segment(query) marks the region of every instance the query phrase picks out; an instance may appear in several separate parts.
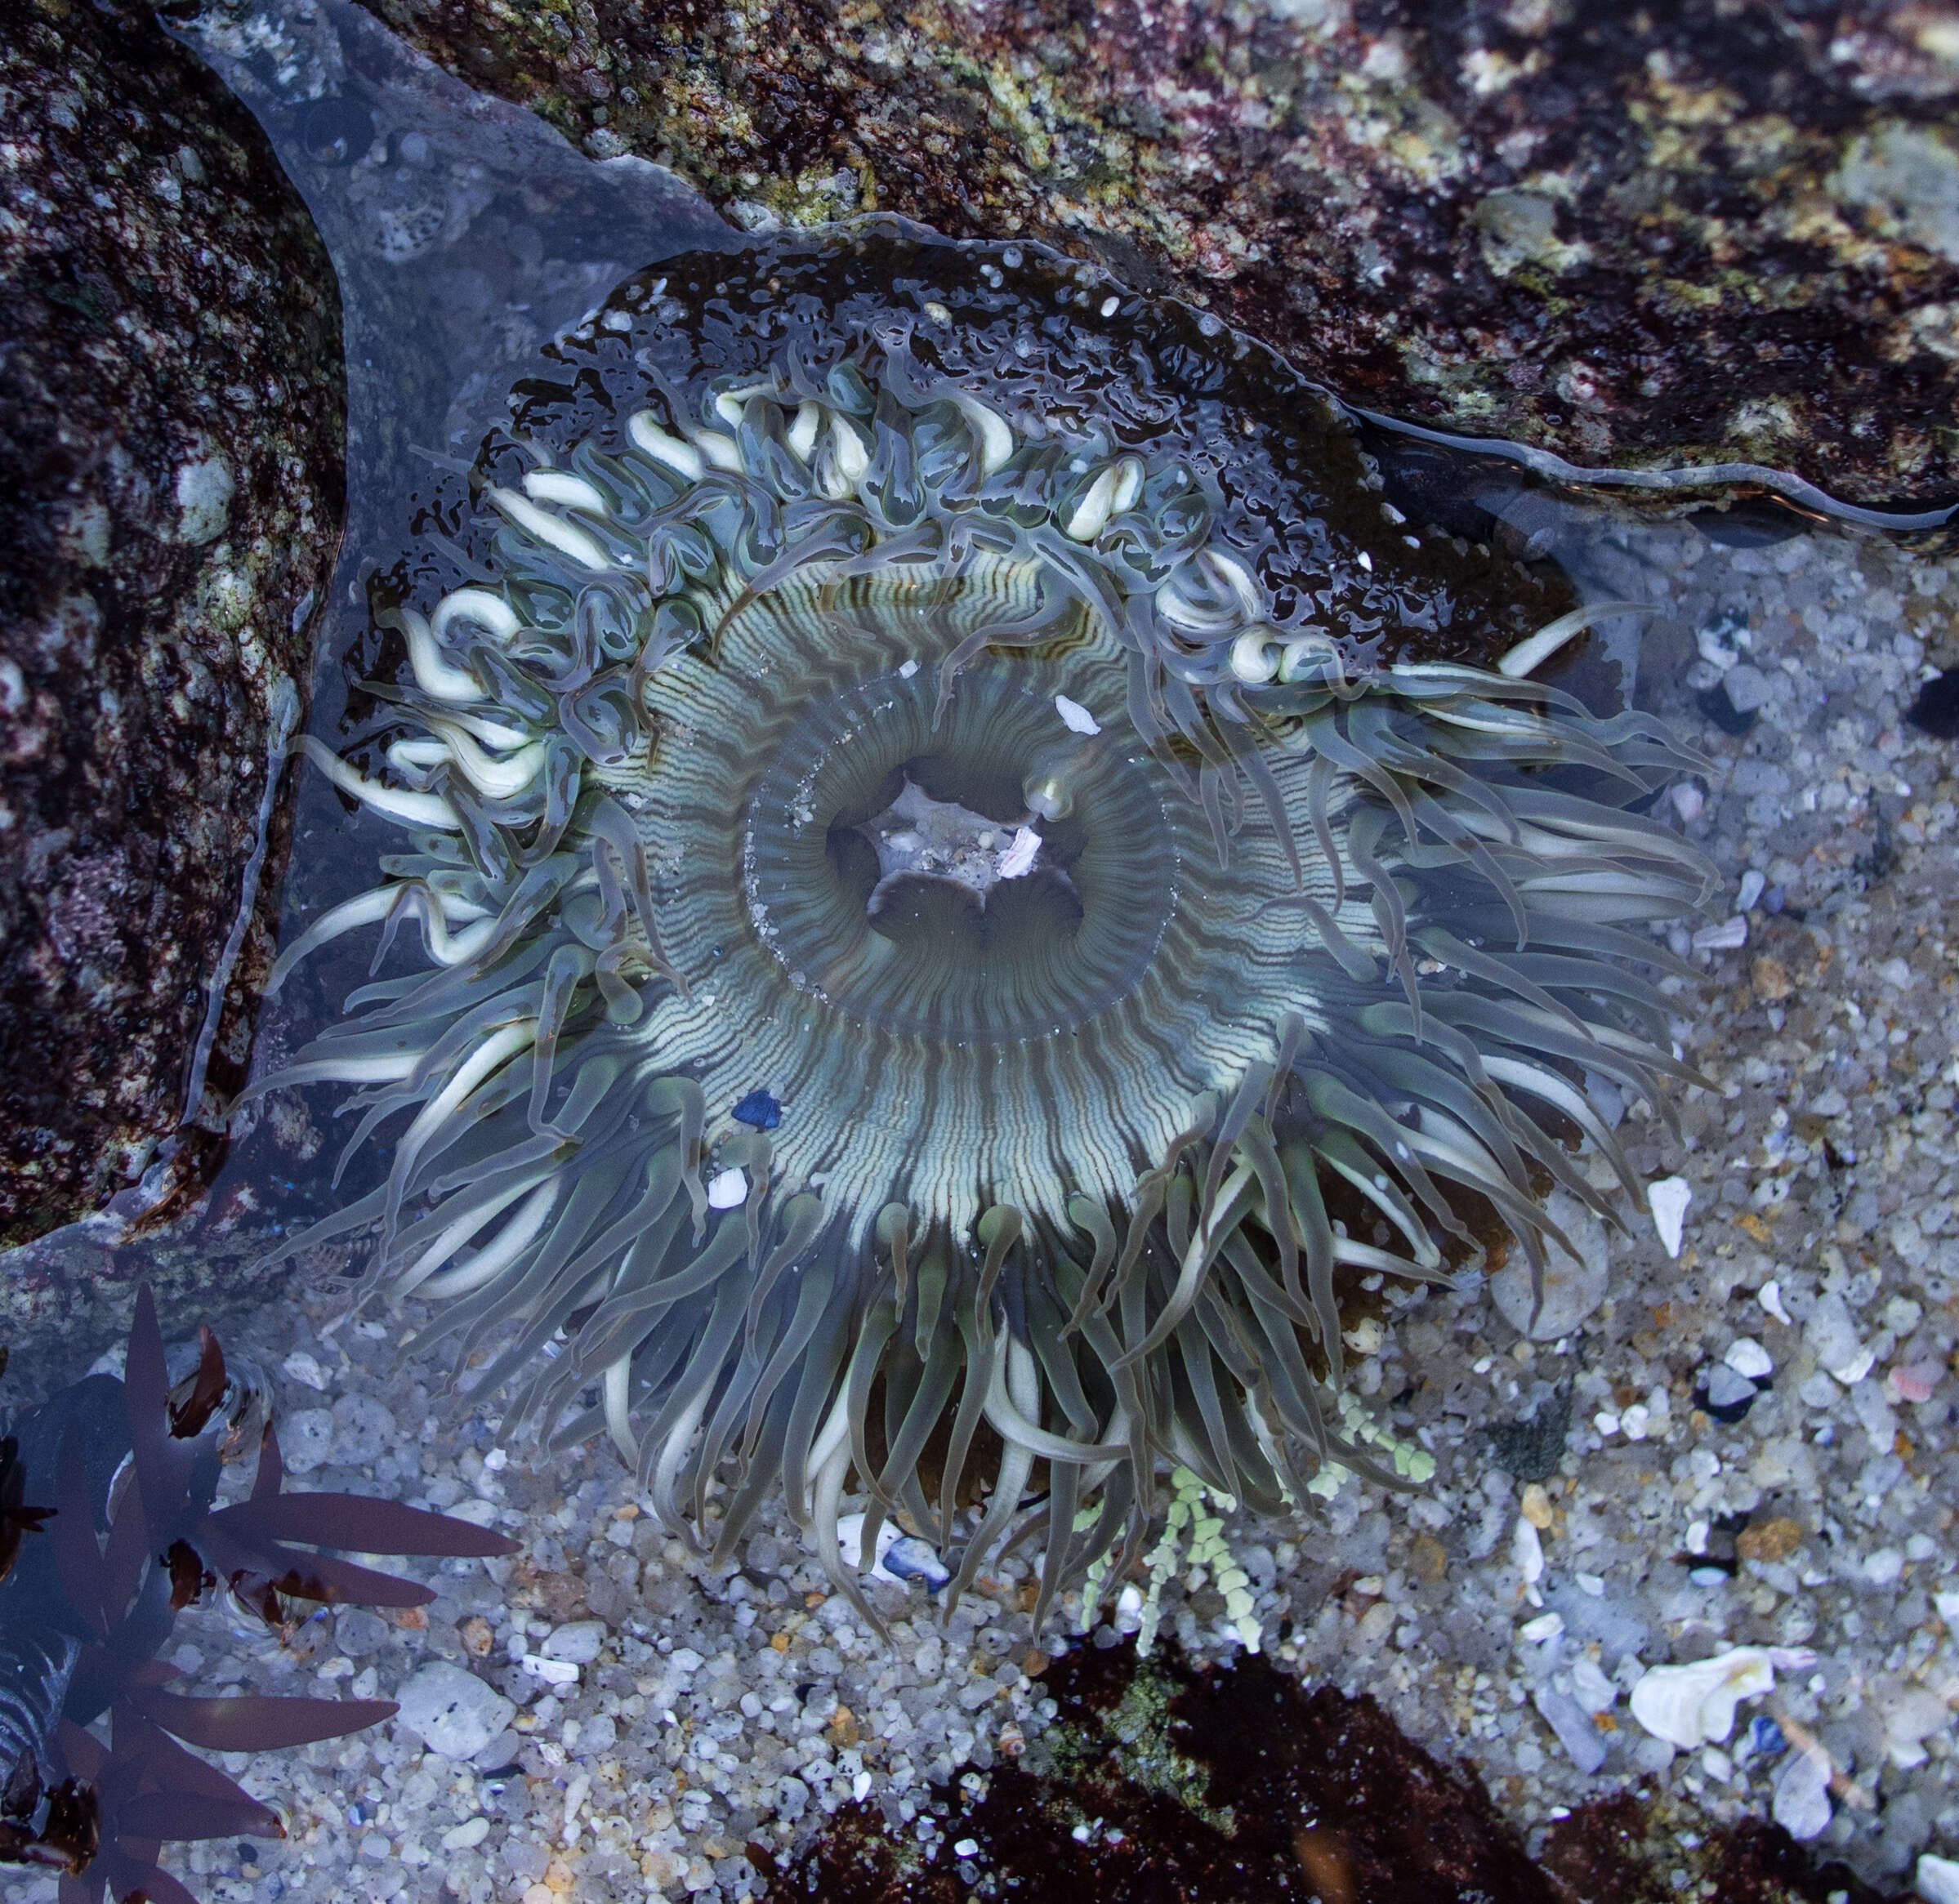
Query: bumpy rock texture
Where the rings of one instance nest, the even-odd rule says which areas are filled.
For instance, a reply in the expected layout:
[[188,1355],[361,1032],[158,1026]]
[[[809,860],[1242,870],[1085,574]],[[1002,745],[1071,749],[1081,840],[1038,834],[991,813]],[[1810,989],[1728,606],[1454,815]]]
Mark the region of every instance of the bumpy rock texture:
[[1102,259],[1129,281],[1212,305],[1358,402],[1440,428],[1529,441],[1583,465],[1747,460],[1795,470],[1845,498],[1879,503],[1959,497],[1959,35],[1943,9],[1781,0],[1694,0],[1653,10],[1535,0],[1427,7],[1415,0],[918,0],[901,7],[873,0],[367,0],[426,51],[472,82],[531,105],[599,156],[631,151],[674,165],[743,223],[810,222],[872,207],[908,213],[956,235],[1028,234]]
[[[306,684],[308,613],[331,569],[341,502],[342,393],[336,292],[323,249],[252,119],[141,7],[8,1],[0,15],[0,1242],[17,1242],[95,1207],[141,1175],[180,1122],[190,1083],[234,1084],[276,916],[280,837],[267,789]],[[190,1178],[219,1139],[185,1131],[143,1197]]]

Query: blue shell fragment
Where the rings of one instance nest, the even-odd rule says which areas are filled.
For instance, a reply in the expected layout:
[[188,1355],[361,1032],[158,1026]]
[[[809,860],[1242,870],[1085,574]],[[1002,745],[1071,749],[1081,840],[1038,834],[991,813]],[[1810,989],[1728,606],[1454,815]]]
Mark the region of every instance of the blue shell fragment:
[[926,1541],[914,1536],[904,1536],[891,1543],[878,1564],[881,1571],[902,1580],[920,1579],[930,1591],[936,1592],[947,1585],[952,1576],[935,1551]]
[[1751,1746],[1755,1753],[1774,1756],[1787,1750],[1787,1741],[1776,1720],[1765,1714],[1757,1714],[1751,1722],[1749,1736]]
[[757,1088],[747,1095],[734,1106],[731,1114],[734,1119],[761,1131],[772,1130],[781,1124],[783,1113],[781,1104],[766,1089]]

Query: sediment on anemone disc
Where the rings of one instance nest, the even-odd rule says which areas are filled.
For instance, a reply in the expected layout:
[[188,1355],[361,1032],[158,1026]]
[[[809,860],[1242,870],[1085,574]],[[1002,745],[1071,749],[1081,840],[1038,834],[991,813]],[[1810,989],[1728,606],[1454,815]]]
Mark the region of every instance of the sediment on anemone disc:
[[[625,284],[532,385],[404,564],[376,620],[406,651],[367,770],[306,743],[346,793],[401,830],[379,885],[316,919],[279,967],[364,925],[419,932],[417,969],[356,989],[347,1016],[259,1089],[321,1081],[359,1086],[350,1151],[397,1119],[386,1181],[291,1246],[373,1228],[372,1291],[440,1304],[438,1328],[549,1444],[609,1434],[663,1520],[729,1551],[761,1500],[778,1487],[842,1585],[836,1525],[846,1486],[962,1555],[954,1593],[1009,1541],[1043,1547],[1042,1609],[1100,1556],[1140,1542],[1165,1460],[1273,1512],[1329,1460],[1368,1465],[1333,1430],[1343,1273],[1444,1282],[1477,1257],[1470,1219],[1493,1212],[1541,1265],[1551,1184],[1612,1215],[1567,1145],[1588,1136],[1635,1197],[1640,1186],[1585,1090],[1589,1072],[1660,1106],[1675,1060],[1643,923],[1693,910],[1708,888],[1704,863],[1635,805],[1686,760],[1640,717],[1604,717],[1500,666],[1548,619],[1528,576],[1395,520],[1329,408],[1234,339],[1057,260],[881,230],[673,264]],[[978,1527],[957,1541],[983,1423],[999,1447]]]

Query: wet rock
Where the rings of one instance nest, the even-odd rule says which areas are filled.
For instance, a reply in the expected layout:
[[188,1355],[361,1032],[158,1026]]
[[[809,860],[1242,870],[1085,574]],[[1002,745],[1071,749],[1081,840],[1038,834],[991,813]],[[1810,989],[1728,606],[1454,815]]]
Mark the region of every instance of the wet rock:
[[1787,467],[1858,501],[1950,500],[1959,484],[1948,421],[1959,379],[1950,330],[1959,300],[1959,150],[1948,125],[1959,83],[1933,11],[1860,11],[1854,32],[1788,0],[1737,9],[1706,0],[1662,11],[1498,3],[1359,8],[1347,0],[1191,1],[1166,13],[1135,0],[842,10],[790,0],[707,10],[671,0],[586,0],[568,9],[493,8],[474,0],[368,0],[373,8],[453,73],[535,108],[598,157],[631,153],[672,164],[752,230],[878,209],[912,214],[957,235],[1033,235],[1100,259],[1141,288],[1172,291],[1247,327],[1360,403],[1443,429],[1527,440],[1583,465],[1746,460]]
[[[313,230],[250,117],[138,7],[47,5],[20,9],[0,45],[0,86],[8,100],[0,308],[0,1244],[28,1239],[123,1193],[130,1212],[165,1206],[214,1159],[216,1099],[240,1082],[255,997],[268,961],[285,839],[274,794],[307,676],[308,616],[333,557],[340,506],[341,385],[333,281]],[[36,1292],[10,1274],[5,1327],[38,1314]]]

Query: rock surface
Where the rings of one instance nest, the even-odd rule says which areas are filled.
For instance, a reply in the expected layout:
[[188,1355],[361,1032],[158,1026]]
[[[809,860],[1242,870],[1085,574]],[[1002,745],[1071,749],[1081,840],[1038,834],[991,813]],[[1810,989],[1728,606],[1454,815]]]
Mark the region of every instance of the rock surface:
[[1751,461],[1793,470],[1842,497],[1868,502],[1950,502],[1959,492],[1952,406],[1959,388],[1959,145],[1949,127],[1959,80],[1950,28],[1937,9],[1701,0],[1659,11],[1579,7],[1564,0],[1483,0],[1449,10],[1333,0],[1082,3],[753,0],[711,9],[680,0],[575,0],[545,10],[470,0],[367,0],[424,51],[472,83],[531,105],[599,157],[631,152],[673,165],[742,223],[813,222],[874,208],[913,215],[954,235],[1033,235],[1102,259],[1124,279],[1215,307],[1358,403],[1445,430],[1530,442],[1582,465]]
[[151,1206],[199,1177],[222,1140],[191,1120],[237,1082],[275,914],[283,834],[274,800],[285,745],[306,691],[309,613],[331,568],[341,511],[343,401],[336,292],[324,252],[252,118],[138,7],[50,4],[11,8],[0,60],[7,136],[0,162],[0,1243],[17,1242],[96,1208],[161,1164],[131,1203]]

